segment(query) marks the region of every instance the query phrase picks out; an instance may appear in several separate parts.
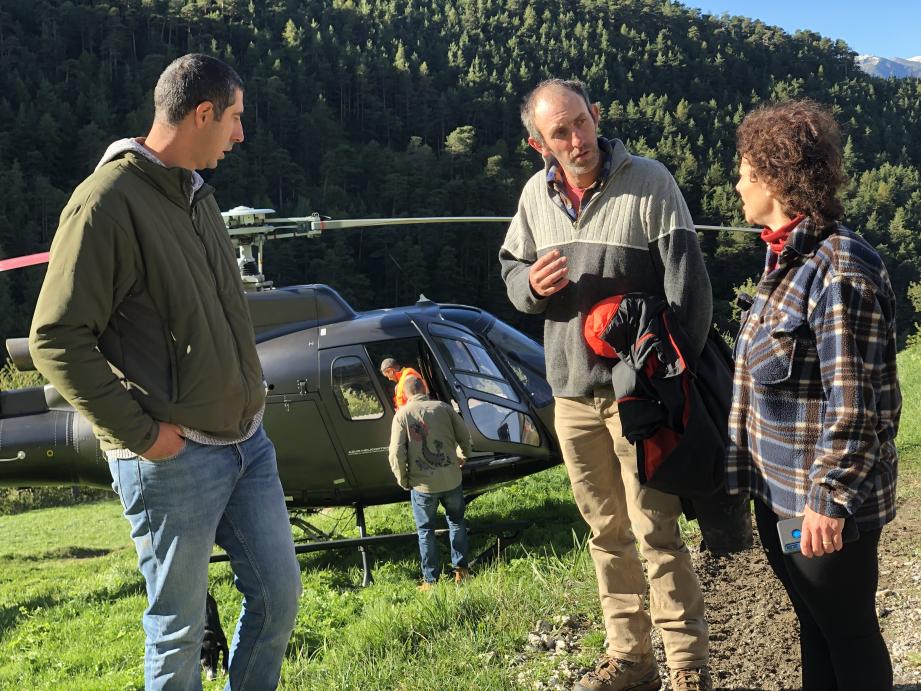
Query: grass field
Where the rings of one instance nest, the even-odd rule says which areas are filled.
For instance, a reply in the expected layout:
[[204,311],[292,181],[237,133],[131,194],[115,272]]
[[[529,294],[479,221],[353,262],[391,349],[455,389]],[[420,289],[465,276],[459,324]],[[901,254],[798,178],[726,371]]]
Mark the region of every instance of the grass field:
[[[467,514],[474,524],[521,517],[535,521],[518,542],[508,547],[502,558],[459,587],[450,582],[439,585],[434,593],[417,593],[418,559],[414,543],[376,550],[375,586],[361,589],[360,558],[355,551],[300,556],[305,592],[283,672],[284,689],[519,689],[515,676],[523,668],[529,680],[547,680],[561,659],[537,654],[510,666],[536,621],[560,614],[579,615],[597,623],[599,616],[594,577],[585,546],[586,531],[571,500],[563,468],[555,468],[484,495],[472,503]],[[117,500],[40,510],[0,517],[0,689],[141,689],[143,638],[139,620],[145,605],[144,589]],[[902,496],[921,497],[921,346],[900,355],[900,375],[905,403],[900,434]],[[228,567],[214,565],[211,572],[212,591],[219,604],[225,629],[230,634],[239,603]],[[396,505],[368,510],[370,532],[404,532],[413,528],[408,506]],[[315,517],[318,524],[354,536],[345,511],[331,510]],[[602,647],[603,635],[590,633],[579,652],[567,654],[585,665]],[[486,547],[486,538],[473,540],[474,553]],[[216,680],[204,688],[219,689],[224,682]]]
[[[558,467],[475,500],[468,509],[471,522],[491,522],[509,517],[534,519],[535,525],[495,563],[459,588],[450,582],[439,585],[434,593],[417,593],[418,561],[415,543],[375,551],[374,587],[361,589],[360,558],[354,551],[301,556],[305,593],[283,673],[284,687],[297,689],[456,688],[507,688],[512,685],[503,666],[486,664],[489,654],[515,653],[537,619],[561,612],[592,614],[596,597],[591,567],[584,549],[584,528],[569,498],[565,473]],[[145,603],[144,589],[117,500],[35,511],[0,518],[0,689],[118,689],[141,688],[143,637],[139,622]],[[215,564],[211,571],[212,594],[216,597],[229,636],[239,606],[229,567]],[[369,526],[396,532],[413,530],[408,505],[368,510]],[[316,522],[329,528],[350,519],[344,510],[328,510]],[[485,547],[485,539],[473,540],[475,552]]]

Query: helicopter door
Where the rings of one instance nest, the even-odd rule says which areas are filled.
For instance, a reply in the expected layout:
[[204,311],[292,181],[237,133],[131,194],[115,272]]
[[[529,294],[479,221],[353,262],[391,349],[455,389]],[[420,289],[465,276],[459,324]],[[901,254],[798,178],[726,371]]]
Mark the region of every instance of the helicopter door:
[[321,389],[322,397],[328,401],[327,405],[335,432],[359,487],[389,487],[394,484],[388,461],[388,451],[392,416],[388,414],[384,404],[384,396],[375,377],[371,376],[363,346],[357,345],[320,350]]
[[[538,426],[533,419],[528,402],[521,398],[482,343],[474,334],[458,326],[418,319],[412,321],[424,339],[453,390],[453,395],[463,417],[474,424],[474,448],[496,448],[496,442],[541,447],[541,437]],[[478,444],[476,432],[482,437]]]

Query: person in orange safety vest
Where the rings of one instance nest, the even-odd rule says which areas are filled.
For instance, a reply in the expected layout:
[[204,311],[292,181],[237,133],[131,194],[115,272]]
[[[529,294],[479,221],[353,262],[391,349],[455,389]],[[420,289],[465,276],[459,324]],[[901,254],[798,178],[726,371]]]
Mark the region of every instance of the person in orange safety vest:
[[396,410],[406,404],[409,398],[404,391],[406,381],[411,378],[415,378],[422,382],[426,395],[429,391],[427,384],[420,373],[411,367],[402,367],[394,358],[386,358],[381,362],[380,369],[381,373],[388,379],[396,384],[393,402]]

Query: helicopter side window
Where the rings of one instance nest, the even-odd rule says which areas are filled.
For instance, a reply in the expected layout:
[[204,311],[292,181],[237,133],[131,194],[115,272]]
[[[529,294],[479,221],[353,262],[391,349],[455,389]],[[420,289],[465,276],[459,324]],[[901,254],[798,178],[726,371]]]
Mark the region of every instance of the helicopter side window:
[[509,384],[504,381],[497,380],[492,378],[474,375],[461,372],[455,372],[457,378],[461,383],[470,388],[487,393],[511,400],[517,400],[517,397]]
[[533,446],[540,446],[540,436],[536,426],[529,415],[492,403],[473,398],[468,399],[471,414],[477,427],[486,438],[501,441],[526,444]]
[[344,356],[336,359],[332,364],[332,374],[333,388],[342,413],[347,420],[369,420],[378,419],[383,416],[384,408],[376,392],[369,374],[362,360],[354,356]]
[[491,359],[486,350],[479,346],[467,344],[466,347],[475,360],[479,371],[498,378],[502,377],[494,361]]

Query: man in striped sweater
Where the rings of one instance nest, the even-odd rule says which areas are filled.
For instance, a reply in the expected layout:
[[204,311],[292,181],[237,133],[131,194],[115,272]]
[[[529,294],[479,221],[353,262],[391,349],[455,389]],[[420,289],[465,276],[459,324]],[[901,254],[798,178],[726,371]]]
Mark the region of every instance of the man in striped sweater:
[[[658,690],[661,684],[650,638],[652,621],[660,628],[673,688],[709,690],[713,686],[708,669],[708,637],[702,593],[678,528],[680,498],[642,487],[638,480],[635,449],[623,436],[611,383],[611,362],[593,354],[582,337],[583,319],[595,302],[612,295],[639,291],[663,296],[679,318],[693,346],[701,351],[713,316],[711,288],[689,211],[672,176],[661,163],[629,154],[620,141],[597,136],[599,111],[580,82],[553,79],[540,83],[524,100],[521,113],[530,146],[543,156],[545,166],[526,183],[499,255],[510,301],[522,312],[545,314],[544,340],[548,378],[555,396],[555,427],[577,506],[592,532],[591,545],[607,636],[607,650],[596,667],[575,685],[576,691]],[[647,562],[651,616],[644,609],[645,579],[635,543]]]

